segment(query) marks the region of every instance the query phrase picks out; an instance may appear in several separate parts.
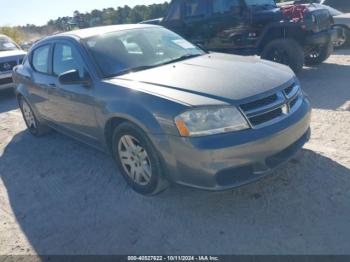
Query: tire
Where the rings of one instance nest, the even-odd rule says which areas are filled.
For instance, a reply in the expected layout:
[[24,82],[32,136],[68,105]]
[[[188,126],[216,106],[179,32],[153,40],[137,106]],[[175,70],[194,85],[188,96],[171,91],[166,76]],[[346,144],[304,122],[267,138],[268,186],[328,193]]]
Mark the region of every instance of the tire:
[[334,26],[338,28],[340,27],[344,32],[344,39],[341,39],[343,40],[339,42],[334,44],[334,48],[339,49],[346,48],[350,47],[350,29],[347,28],[342,26]]
[[349,48],[350,46],[350,29],[346,28],[348,29],[345,29],[345,42],[342,47],[343,48]]
[[318,46],[314,48],[314,50],[309,53],[305,58],[305,65],[310,66],[317,65],[322,63],[329,58],[334,49],[332,43],[330,43],[324,46]]
[[304,53],[303,49],[298,42],[292,39],[276,39],[267,44],[264,48],[261,54],[261,58],[275,62],[287,65],[297,74],[302,70],[304,63]]
[[[164,178],[164,173],[159,155],[147,135],[137,126],[129,122],[124,122],[116,127],[113,133],[112,145],[113,151],[113,156],[127,184],[137,193],[150,196],[155,195],[165,190],[169,186],[169,182]],[[127,150],[132,148],[133,154]],[[133,144],[131,148],[127,146]],[[136,170],[143,170],[139,172]]]
[[37,137],[43,136],[50,132],[51,130],[47,125],[40,121],[38,119],[27,100],[22,96],[21,95],[18,99],[20,110],[21,108],[22,115],[26,125],[31,134]]

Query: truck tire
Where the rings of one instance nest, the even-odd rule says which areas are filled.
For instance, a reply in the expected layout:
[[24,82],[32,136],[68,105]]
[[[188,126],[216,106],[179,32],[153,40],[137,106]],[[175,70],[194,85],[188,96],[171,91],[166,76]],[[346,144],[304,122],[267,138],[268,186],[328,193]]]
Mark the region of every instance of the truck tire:
[[292,39],[276,39],[267,44],[263,50],[261,54],[261,58],[275,62],[287,65],[297,74],[302,70],[304,63],[304,53],[303,49],[298,42]]
[[316,65],[320,64],[329,58],[334,49],[332,43],[330,43],[324,46],[318,46],[305,57],[305,65],[310,66]]

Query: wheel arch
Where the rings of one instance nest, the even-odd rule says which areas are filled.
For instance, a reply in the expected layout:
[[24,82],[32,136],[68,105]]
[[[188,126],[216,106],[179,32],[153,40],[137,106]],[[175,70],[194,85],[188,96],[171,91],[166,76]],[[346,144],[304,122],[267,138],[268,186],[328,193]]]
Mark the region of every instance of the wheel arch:
[[26,88],[22,85],[18,85],[15,89],[15,95],[18,102],[20,101],[18,100],[22,97],[26,98],[28,101],[29,94],[27,88]]
[[107,120],[104,124],[104,141],[110,153],[112,150],[112,143],[113,133],[116,127],[125,122],[128,122],[136,126],[146,134],[152,133],[157,134],[163,133],[161,128],[155,117],[150,114],[140,112],[139,114],[123,114],[119,113],[110,115]]
[[303,39],[304,39],[302,30],[299,27],[292,24],[292,25],[285,26],[281,26],[275,25],[267,27],[263,32],[257,45],[257,48],[259,55],[263,52],[264,48],[272,41],[279,39],[292,39],[302,46],[303,46]]

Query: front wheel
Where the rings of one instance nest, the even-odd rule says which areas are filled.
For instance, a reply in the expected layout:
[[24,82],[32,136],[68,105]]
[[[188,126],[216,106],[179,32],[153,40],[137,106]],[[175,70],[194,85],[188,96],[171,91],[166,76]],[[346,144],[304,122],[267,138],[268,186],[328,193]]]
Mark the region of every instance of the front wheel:
[[167,188],[169,184],[165,178],[160,158],[158,153],[145,133],[139,128],[133,124],[128,122],[120,124],[114,131],[113,140],[113,154],[115,159],[124,178],[131,188],[138,193],[145,195],[154,195],[161,192]]
[[305,65],[310,66],[321,64],[323,62],[328,59],[333,51],[333,45],[334,44],[330,43],[324,46],[319,46],[315,47],[309,52],[308,53],[305,58]]
[[282,64],[288,65],[296,74],[302,70],[304,63],[304,52],[302,48],[299,43],[292,39],[276,39],[267,44],[264,48],[261,54],[261,58]]

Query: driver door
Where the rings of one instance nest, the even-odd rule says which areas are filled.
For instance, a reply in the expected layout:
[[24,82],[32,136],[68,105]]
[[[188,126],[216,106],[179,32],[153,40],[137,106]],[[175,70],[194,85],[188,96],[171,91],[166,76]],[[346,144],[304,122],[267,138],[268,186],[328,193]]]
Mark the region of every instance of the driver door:
[[56,42],[53,47],[53,57],[52,66],[53,82],[48,92],[48,96],[50,101],[50,110],[49,119],[65,131],[74,134],[82,135],[91,142],[95,141],[97,137],[97,126],[94,109],[94,105],[93,86],[85,86],[82,84],[76,84],[64,85],[59,82],[58,78],[61,74],[71,70],[78,70],[81,77],[88,73],[84,62],[76,47],[69,42],[61,41],[63,42]]

